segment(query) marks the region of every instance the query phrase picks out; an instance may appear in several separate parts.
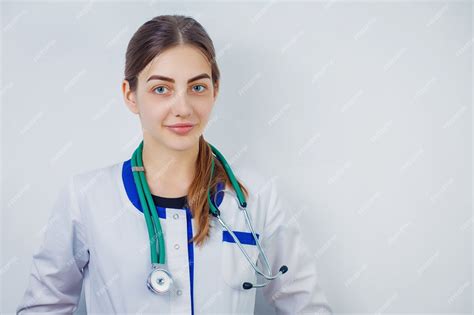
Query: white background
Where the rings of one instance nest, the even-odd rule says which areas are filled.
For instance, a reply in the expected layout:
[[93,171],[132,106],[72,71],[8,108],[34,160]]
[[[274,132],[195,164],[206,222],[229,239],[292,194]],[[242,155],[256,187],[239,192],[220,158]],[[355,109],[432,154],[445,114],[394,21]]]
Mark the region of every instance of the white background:
[[[409,312],[414,313],[471,313],[473,308],[472,253],[473,249],[472,176],[472,1],[414,1],[366,2],[332,1],[291,3],[285,2],[167,2],[147,1],[125,2],[62,2],[2,2],[1,38],[2,214],[1,221],[2,253],[0,267],[2,313],[13,313],[26,287],[32,253],[38,246],[60,184],[71,174],[127,160],[140,140],[141,131],[138,119],[126,109],[120,91],[126,45],[137,28],[146,21],[159,14],[182,14],[192,16],[204,26],[214,42],[222,75],[220,95],[205,135],[234,165],[251,163],[269,177],[275,176],[284,190],[315,259],[322,286],[335,313]],[[259,299],[256,314],[272,314],[271,308]]]

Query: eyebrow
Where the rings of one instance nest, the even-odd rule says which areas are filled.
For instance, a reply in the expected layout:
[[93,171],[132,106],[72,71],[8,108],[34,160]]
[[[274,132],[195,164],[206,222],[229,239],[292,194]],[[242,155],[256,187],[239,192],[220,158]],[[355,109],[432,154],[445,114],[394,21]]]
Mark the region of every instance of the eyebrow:
[[[151,75],[147,80],[147,82],[151,80],[159,80],[168,81],[174,83],[175,81],[174,79],[160,75]],[[210,80],[210,76],[206,73],[203,73],[201,74],[189,79],[187,82],[188,83],[204,78],[209,78]]]

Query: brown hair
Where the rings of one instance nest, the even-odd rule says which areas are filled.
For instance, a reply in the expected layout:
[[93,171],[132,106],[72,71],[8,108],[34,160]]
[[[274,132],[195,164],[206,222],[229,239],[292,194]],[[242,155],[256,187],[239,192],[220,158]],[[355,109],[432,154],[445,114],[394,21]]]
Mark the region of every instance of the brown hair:
[[[125,66],[125,78],[128,82],[132,91],[136,90],[139,73],[159,54],[166,49],[176,46],[187,44],[195,46],[206,56],[211,65],[212,79],[215,88],[219,87],[220,73],[215,58],[215,52],[213,43],[206,31],[194,18],[178,15],[161,15],[153,18],[145,23],[134,33],[127,47]],[[188,203],[199,231],[191,241],[200,246],[209,235],[209,206],[207,198],[207,190],[209,186],[211,194],[215,193],[217,183],[222,182],[226,185],[230,181],[222,165],[212,153],[212,149],[201,134],[199,140],[199,151],[196,163],[196,171],[187,196]],[[248,199],[248,191],[239,180],[238,183]],[[212,159],[214,159],[214,176],[211,180],[211,167]]]

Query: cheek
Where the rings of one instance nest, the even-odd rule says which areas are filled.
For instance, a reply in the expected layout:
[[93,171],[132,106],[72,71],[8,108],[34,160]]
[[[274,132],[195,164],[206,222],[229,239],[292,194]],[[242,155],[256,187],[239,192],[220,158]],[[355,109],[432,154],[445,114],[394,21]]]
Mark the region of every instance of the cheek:
[[195,114],[198,118],[200,123],[200,128],[204,128],[207,124],[209,120],[211,115],[211,111],[210,108],[199,108],[196,112],[195,110]]
[[199,106],[195,106],[194,109],[197,115],[202,119],[208,120],[207,119],[211,114],[214,104],[215,103],[211,100],[206,101],[200,102],[200,104],[196,104]]
[[163,106],[163,104],[156,103],[156,101],[151,103],[149,99],[148,101],[144,99],[141,104],[141,119],[148,125],[155,125],[158,123],[162,122],[165,118],[167,114],[166,110],[166,106]]

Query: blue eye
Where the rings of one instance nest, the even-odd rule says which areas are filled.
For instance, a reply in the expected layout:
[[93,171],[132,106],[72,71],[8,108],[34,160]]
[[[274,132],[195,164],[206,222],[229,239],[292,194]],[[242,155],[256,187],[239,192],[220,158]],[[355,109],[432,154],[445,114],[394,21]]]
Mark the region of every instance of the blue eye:
[[[163,86],[159,86],[155,88],[154,91],[163,91],[163,89],[167,89],[167,87]],[[165,94],[160,92],[159,92],[156,94]]]
[[207,88],[205,86],[201,85],[196,85],[192,88],[197,87],[202,87],[203,89],[199,91],[196,92],[201,92],[205,90]]

